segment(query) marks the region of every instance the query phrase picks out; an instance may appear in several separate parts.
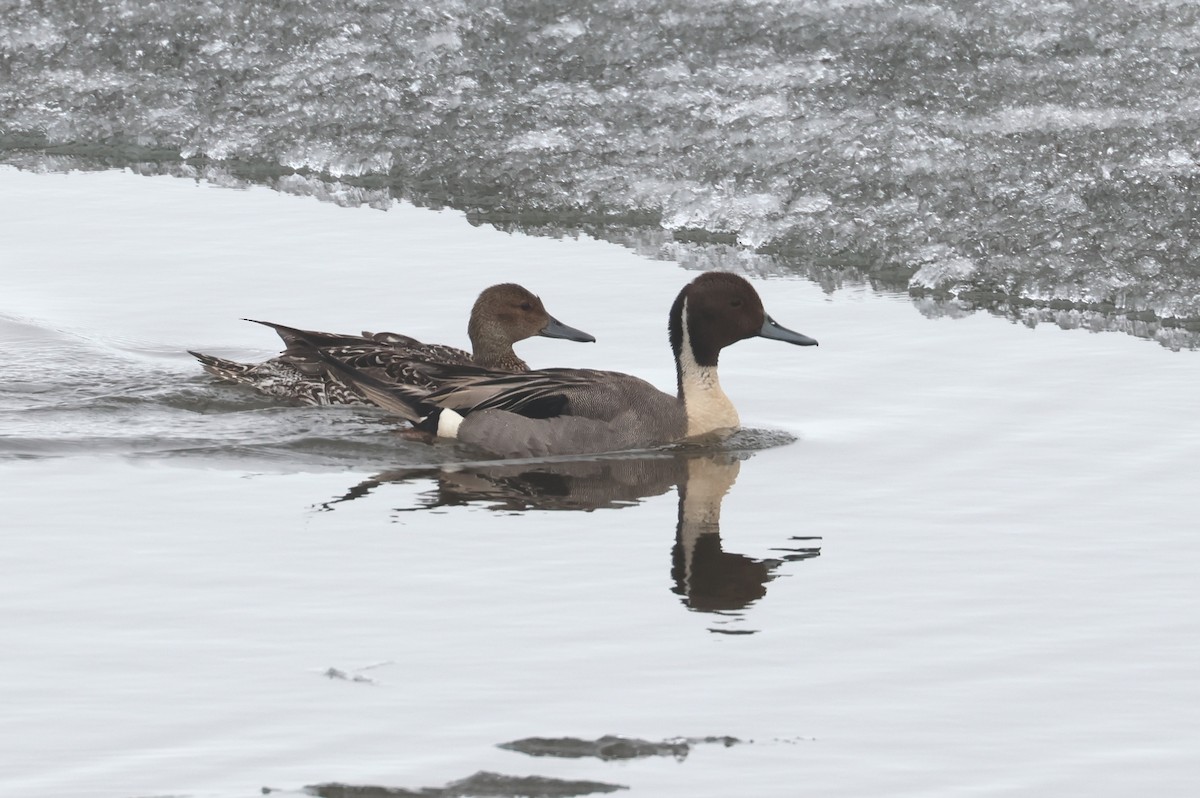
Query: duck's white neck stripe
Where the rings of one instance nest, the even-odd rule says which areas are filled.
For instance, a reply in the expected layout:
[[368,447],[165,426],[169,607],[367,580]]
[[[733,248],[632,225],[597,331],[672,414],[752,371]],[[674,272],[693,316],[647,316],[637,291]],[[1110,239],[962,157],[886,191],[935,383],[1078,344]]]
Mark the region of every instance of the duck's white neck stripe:
[[681,347],[679,355],[680,386],[688,423],[687,435],[691,437],[725,429],[736,429],[740,423],[736,409],[721,388],[716,366],[701,366],[697,361],[691,345],[688,318],[687,301],[685,297],[681,310]]

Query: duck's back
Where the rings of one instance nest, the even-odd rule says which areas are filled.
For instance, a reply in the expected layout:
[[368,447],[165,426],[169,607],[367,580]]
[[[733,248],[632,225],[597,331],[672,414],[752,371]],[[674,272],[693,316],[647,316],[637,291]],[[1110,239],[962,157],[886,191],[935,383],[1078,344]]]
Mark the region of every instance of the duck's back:
[[[680,439],[686,432],[686,415],[678,399],[635,377],[613,372],[574,372],[561,369],[560,373],[586,374],[592,378],[574,385],[562,385],[556,393],[552,384],[541,390],[535,398],[542,408],[552,407],[556,396],[560,410],[550,417],[533,417],[501,407],[487,407],[471,412],[461,423],[457,436],[460,440],[478,446],[503,457],[534,457],[617,451],[650,447]],[[528,411],[532,405],[527,404],[519,408]]]
[[[364,342],[359,344],[321,349],[325,354],[362,372],[387,383],[414,385],[431,390],[438,388],[438,383],[426,378],[426,372],[420,366],[427,362],[453,366],[472,365],[471,354],[454,347],[436,344],[425,344],[417,340],[387,333],[393,339],[386,342]],[[310,348],[297,347],[295,351],[289,350],[281,358],[305,373],[337,383],[327,372],[317,353]],[[358,396],[358,402],[366,402]]]

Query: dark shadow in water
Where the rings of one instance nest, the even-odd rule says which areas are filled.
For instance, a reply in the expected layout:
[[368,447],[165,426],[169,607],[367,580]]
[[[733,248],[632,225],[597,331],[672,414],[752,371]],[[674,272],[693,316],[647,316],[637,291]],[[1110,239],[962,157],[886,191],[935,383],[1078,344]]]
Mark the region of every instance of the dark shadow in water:
[[[810,559],[820,555],[816,537],[794,536],[788,538],[779,558],[759,559],[723,550],[720,532],[721,510],[724,496],[731,490],[740,470],[740,462],[735,459],[718,456],[688,458],[684,464],[685,470],[678,484],[678,508],[675,541],[672,551],[672,589],[690,609],[706,612],[738,612],[765,596],[768,582],[775,578],[778,569],[784,562]],[[747,633],[722,629],[723,633]]]
[[[411,789],[370,785],[352,785],[340,783],[324,783],[305,787],[303,792],[322,798],[458,798],[462,796],[491,796],[498,798],[529,796],[536,798],[561,798],[600,793],[609,793],[629,788],[622,785],[588,780],[566,780],[537,776],[518,777],[484,771],[480,771],[471,776],[448,784],[444,787]],[[575,738],[526,738],[497,745],[501,748],[534,757],[572,758],[594,758],[606,761],[622,761],[667,755],[679,761],[685,760],[694,745],[718,744],[728,747],[744,742],[731,736],[714,736],[699,738],[679,738],[657,742],[635,738],[606,735],[594,740]],[[263,788],[263,794],[289,791]]]
[[595,740],[588,740],[577,738],[545,738],[531,737],[500,744],[499,748],[537,757],[578,758],[595,758],[607,761],[638,759],[656,756],[669,756],[681,761],[687,757],[693,746],[700,744],[720,744],[727,747],[743,742],[735,737],[727,736],[696,738],[678,738],[656,742],[642,739],[609,735],[605,735]]
[[[467,796],[489,796],[493,798],[563,798],[600,793],[609,793],[629,788],[622,785],[586,780],[567,780],[538,776],[513,776],[484,771],[438,788],[425,787],[412,790],[379,786],[330,783],[307,786],[303,792],[322,798],[463,798]],[[264,795],[276,791],[263,787]]]
[[509,463],[496,462],[396,469],[381,473],[352,487],[342,496],[320,505],[323,510],[334,510],[338,504],[365,497],[383,484],[431,481],[434,487],[420,494],[415,506],[394,508],[395,513],[409,513],[448,507],[480,505],[489,510],[503,512],[617,509],[636,505],[644,498],[663,494],[680,482],[680,462],[670,455],[641,458]]
[[[415,506],[394,508],[396,514],[472,505],[499,512],[550,511],[587,511],[628,508],[676,488],[678,496],[678,510],[671,556],[671,589],[690,610],[735,616],[766,595],[768,583],[776,578],[783,563],[807,560],[820,556],[819,536],[788,535],[775,550],[779,556],[761,559],[723,550],[720,525],[722,501],[737,480],[742,461],[753,455],[750,451],[681,450],[630,457],[542,462],[493,462],[388,471],[355,485],[343,495],[319,506],[329,512],[342,503],[362,498],[384,484],[430,481],[434,487],[420,494]],[[729,634],[749,634],[753,630],[721,628],[711,631]]]

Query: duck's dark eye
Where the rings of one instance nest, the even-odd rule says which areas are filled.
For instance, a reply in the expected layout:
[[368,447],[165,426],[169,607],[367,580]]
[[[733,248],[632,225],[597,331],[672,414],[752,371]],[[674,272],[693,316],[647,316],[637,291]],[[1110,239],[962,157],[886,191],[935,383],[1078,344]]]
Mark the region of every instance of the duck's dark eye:
[[532,311],[533,307],[531,303],[527,301],[520,303],[520,309],[527,312]]
[[731,306],[736,308],[742,306],[742,300],[735,298],[730,301]]

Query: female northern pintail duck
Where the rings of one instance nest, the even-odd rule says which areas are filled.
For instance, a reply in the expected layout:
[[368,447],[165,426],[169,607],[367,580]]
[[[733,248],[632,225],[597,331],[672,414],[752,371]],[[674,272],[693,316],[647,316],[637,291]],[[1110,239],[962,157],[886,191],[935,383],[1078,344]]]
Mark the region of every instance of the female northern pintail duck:
[[440,388],[431,391],[412,386],[390,385],[333,358],[321,357],[328,370],[380,406],[441,437],[456,438],[506,458],[606,452],[654,446],[700,436],[726,436],[740,425],[738,414],[718,381],[717,366],[720,350],[736,342],[757,336],[804,346],[816,345],[818,341],[780,326],[764,310],[760,298],[748,281],[730,273],[704,273],[682,289],[669,312],[669,337],[677,368],[677,396],[666,394],[641,379],[623,373],[581,369],[550,369],[507,375],[467,367],[428,366]]
[[471,353],[450,346],[425,343],[405,335],[390,332],[374,333],[364,332],[359,336],[306,331],[267,322],[255,322],[274,328],[287,347],[279,356],[258,364],[242,363],[191,351],[207,372],[222,380],[249,385],[270,396],[297,400],[310,405],[371,404],[368,400],[322,365],[313,348],[329,359],[341,362],[385,385],[417,384],[428,391],[440,386],[433,375],[415,367],[436,364],[480,367],[500,372],[527,372],[530,368],[513,350],[514,343],[536,335],[582,342],[595,342],[594,336],[561,323],[546,311],[540,298],[520,285],[509,283],[490,286],[479,295],[469,316],[468,333],[473,348]]

